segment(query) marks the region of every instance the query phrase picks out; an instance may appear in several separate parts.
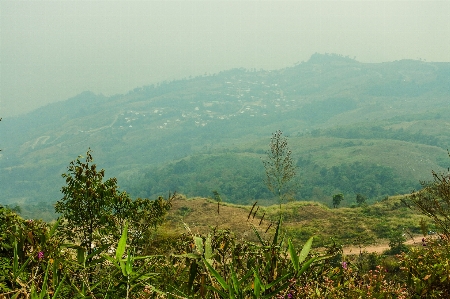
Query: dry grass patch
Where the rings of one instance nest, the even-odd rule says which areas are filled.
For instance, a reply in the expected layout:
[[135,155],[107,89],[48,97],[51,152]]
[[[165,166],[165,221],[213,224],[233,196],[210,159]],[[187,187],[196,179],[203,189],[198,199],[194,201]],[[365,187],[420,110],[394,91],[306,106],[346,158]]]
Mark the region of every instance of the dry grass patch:
[[[367,244],[376,244],[384,241],[393,230],[403,230],[407,233],[415,234],[420,233],[419,222],[423,217],[404,207],[400,200],[402,196],[397,196],[375,204],[364,207],[331,209],[319,203],[313,202],[292,202],[282,205],[283,217],[283,229],[289,237],[292,237],[295,243],[302,244],[313,235],[317,236],[314,246],[324,246],[332,242],[331,238],[344,245]],[[166,233],[179,234],[186,232],[185,223],[193,233],[204,234],[210,232],[211,228],[216,228],[222,230],[229,229],[240,239],[251,241],[257,241],[257,237],[253,231],[252,226],[258,229],[263,238],[270,239],[273,235],[279,215],[279,205],[265,206],[255,206],[249,218],[252,206],[245,206],[221,203],[218,212],[217,202],[204,198],[176,199],[166,221],[162,228]]]

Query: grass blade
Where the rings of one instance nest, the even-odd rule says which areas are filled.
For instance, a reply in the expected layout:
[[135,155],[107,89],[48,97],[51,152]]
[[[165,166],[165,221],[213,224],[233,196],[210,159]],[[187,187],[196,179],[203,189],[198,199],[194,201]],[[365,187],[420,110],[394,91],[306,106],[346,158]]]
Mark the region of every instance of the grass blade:
[[[263,288],[262,285],[261,281],[255,269],[254,272],[254,294],[255,298],[260,298],[261,289]],[[264,290],[265,289],[261,290],[264,291]]]
[[273,246],[277,245],[278,241],[278,238],[281,227],[282,220],[282,216],[280,216],[280,218],[278,222],[275,234],[273,240],[272,244]]
[[296,273],[298,272],[299,268],[299,257],[296,252],[293,244],[292,243],[291,239],[288,240],[289,248],[289,252],[294,269]]
[[252,225],[252,228],[254,231],[261,244],[264,246],[266,246],[266,243],[262,238],[256,228]]
[[208,269],[214,276],[217,280],[224,290],[229,290],[229,287],[225,280],[204,258],[202,259],[204,263]]

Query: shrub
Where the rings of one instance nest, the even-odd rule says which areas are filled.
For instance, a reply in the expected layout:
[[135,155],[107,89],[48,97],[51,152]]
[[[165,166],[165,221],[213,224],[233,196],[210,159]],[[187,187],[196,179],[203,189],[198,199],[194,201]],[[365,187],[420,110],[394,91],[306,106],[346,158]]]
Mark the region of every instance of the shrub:
[[408,253],[404,253],[401,257],[401,265],[402,269],[407,275],[406,281],[413,298],[450,298],[450,244],[448,239],[444,238],[433,239],[432,237],[427,239],[423,239],[422,246],[411,249]]

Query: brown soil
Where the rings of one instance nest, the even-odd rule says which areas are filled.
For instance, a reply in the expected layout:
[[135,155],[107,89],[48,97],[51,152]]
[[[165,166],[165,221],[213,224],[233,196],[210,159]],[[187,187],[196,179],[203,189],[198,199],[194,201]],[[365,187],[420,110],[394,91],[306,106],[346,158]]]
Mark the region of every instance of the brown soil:
[[[379,244],[369,245],[363,247],[351,246],[345,247],[343,248],[343,252],[345,255],[360,254],[360,252],[374,253],[378,253],[380,254],[389,249],[388,241],[383,241],[385,242],[380,242]],[[404,244],[407,245],[418,246],[422,244],[422,236],[418,235],[412,239],[408,239]]]

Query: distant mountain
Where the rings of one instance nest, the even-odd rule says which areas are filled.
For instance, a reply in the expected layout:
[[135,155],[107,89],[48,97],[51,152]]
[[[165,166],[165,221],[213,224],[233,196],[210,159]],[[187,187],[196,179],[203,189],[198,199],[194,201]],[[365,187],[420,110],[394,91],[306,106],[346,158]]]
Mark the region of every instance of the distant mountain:
[[[98,166],[106,169],[106,176],[118,176],[119,184],[135,196],[153,196],[176,189],[189,195],[209,196],[217,188],[228,201],[245,203],[259,197],[269,201],[270,195],[262,184],[263,170],[260,160],[268,146],[271,133],[280,128],[284,132],[298,161],[300,182],[299,199],[314,199],[326,203],[332,193],[342,191],[351,196],[361,191],[374,199],[386,193],[407,191],[418,186],[418,179],[428,179],[430,170],[448,166],[446,152],[450,139],[450,63],[433,63],[410,60],[381,63],[363,63],[337,55],[314,54],[309,61],[277,71],[251,71],[243,69],[233,69],[213,75],[169,82],[137,88],[126,94],[107,97],[86,91],[68,100],[48,105],[25,115],[4,119],[0,124],[1,137],[0,168],[1,204],[18,204],[24,206],[41,202],[52,203],[61,197],[59,190],[64,183],[60,176],[71,161],[91,148]],[[346,173],[367,170],[384,173],[383,179],[375,174],[364,174],[364,178],[380,181],[352,190],[352,182],[362,183],[356,174]],[[214,176],[207,176],[207,165]],[[331,185],[325,180],[338,180]],[[238,178],[240,184],[229,181]]]

